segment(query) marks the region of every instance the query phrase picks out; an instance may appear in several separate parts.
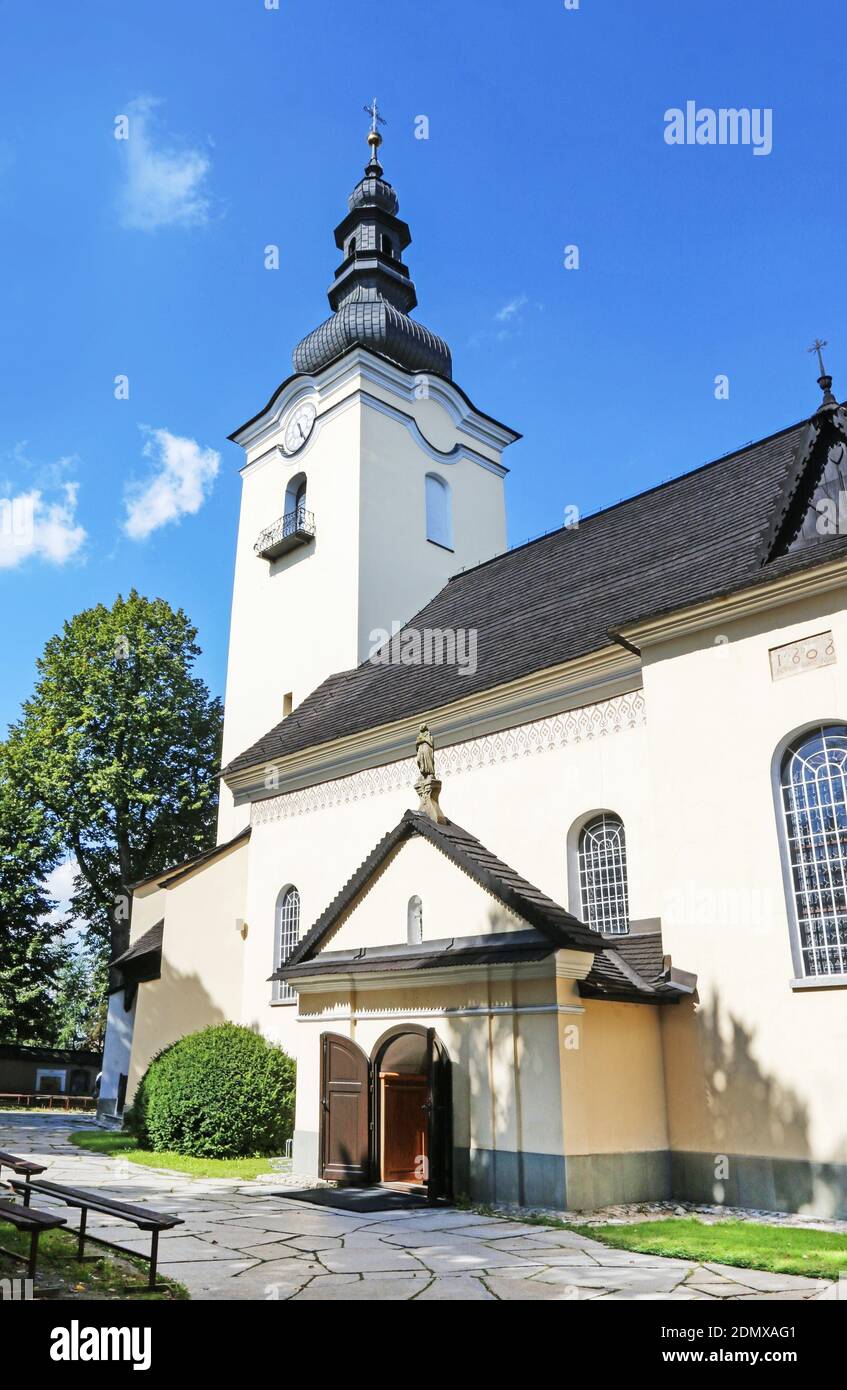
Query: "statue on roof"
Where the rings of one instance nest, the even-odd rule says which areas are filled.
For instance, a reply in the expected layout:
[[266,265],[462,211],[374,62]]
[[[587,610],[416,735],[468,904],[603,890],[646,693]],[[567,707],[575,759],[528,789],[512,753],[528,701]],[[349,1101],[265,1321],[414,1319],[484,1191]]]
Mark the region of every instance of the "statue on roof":
[[419,771],[422,777],[433,777],[435,773],[434,750],[434,741],[428,725],[424,723],[420,727],[419,733],[416,740],[416,760]]
[[427,816],[438,824],[447,824],[447,819],[439,806],[439,796],[442,784],[435,775],[434,740],[428,725],[424,723],[420,727],[416,742],[416,763],[419,775],[414,787],[419,796],[418,813]]

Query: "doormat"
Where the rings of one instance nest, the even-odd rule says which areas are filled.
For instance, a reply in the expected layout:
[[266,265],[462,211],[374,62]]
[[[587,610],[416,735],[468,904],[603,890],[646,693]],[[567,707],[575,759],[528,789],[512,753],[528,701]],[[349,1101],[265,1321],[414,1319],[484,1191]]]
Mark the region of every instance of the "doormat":
[[431,1205],[425,1195],[396,1191],[381,1187],[350,1187],[346,1188],[319,1188],[300,1190],[287,1189],[271,1194],[279,1197],[328,1207],[338,1210],[356,1213],[366,1213],[397,1210],[402,1211]]

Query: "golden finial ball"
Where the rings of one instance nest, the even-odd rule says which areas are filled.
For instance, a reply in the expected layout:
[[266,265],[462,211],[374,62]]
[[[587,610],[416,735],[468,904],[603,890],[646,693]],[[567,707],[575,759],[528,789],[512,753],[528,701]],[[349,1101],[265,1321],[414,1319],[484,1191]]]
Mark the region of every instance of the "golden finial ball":
[[367,139],[367,143],[376,151],[382,143],[382,137],[378,131],[372,130],[368,132]]

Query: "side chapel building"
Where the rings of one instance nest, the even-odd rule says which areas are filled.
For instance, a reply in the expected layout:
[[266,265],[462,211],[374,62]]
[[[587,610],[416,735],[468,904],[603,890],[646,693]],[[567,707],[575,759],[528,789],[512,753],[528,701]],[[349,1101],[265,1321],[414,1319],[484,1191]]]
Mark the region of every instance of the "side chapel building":
[[[130,942],[111,1001],[101,1094],[104,1111],[121,1111],[155,1052],[213,1021],[237,1020],[278,1041],[298,1062],[294,1171],[335,1180],[425,1184],[431,1194],[571,1208],[667,1197],[847,1216],[847,539],[832,520],[847,484],[847,419],[821,363],[822,401],[810,418],[536,541],[507,551],[503,459],[517,432],[474,405],[454,379],[448,345],[410,315],[418,301],[403,255],[412,239],[370,133],[370,160],[334,235],[341,257],[328,297],[333,314],[294,348],[293,373],[231,438],[245,450],[227,684],[219,842],[216,849],[134,886]],[[413,755],[422,723],[434,734],[435,767]],[[476,632],[476,663],[455,661],[451,641]],[[402,628],[372,661],[371,632]]]

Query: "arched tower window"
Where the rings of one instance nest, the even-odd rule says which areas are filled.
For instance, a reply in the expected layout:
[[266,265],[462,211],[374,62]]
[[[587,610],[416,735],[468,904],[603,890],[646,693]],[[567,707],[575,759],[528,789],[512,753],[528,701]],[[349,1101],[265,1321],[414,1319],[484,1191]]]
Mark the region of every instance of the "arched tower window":
[[423,940],[422,901],[420,897],[416,895],[409,899],[407,914],[407,944],[420,944]]
[[286,490],[285,503],[285,515],[296,514],[297,518],[297,525],[302,523],[303,514],[306,508],[307,486],[306,474],[300,473],[290,480]]
[[780,787],[785,829],[785,851],[793,898],[797,950],[804,977],[847,974],[847,725],[822,725],[805,732],[787,748],[780,767]]
[[451,502],[449,484],[439,476],[434,474],[427,474],[425,482],[426,492],[426,531],[428,540],[448,549],[453,549]]
[[626,934],[629,929],[629,913],[625,837],[623,822],[615,815],[604,811],[587,822],[580,833],[578,850],[581,906],[584,921],[595,930],[604,934]]
[[389,257],[393,257],[393,248],[391,240],[388,235],[382,234],[381,239],[381,247],[382,253]]
[[[290,885],[278,895],[276,910],[274,957],[274,970],[278,969],[291,954],[298,942],[300,929],[300,897],[298,889],[294,885]],[[296,996],[295,991],[286,982],[273,981],[273,998],[275,1002],[294,1000]]]

